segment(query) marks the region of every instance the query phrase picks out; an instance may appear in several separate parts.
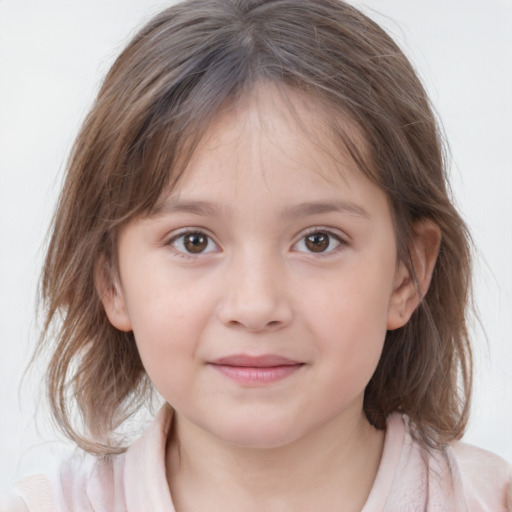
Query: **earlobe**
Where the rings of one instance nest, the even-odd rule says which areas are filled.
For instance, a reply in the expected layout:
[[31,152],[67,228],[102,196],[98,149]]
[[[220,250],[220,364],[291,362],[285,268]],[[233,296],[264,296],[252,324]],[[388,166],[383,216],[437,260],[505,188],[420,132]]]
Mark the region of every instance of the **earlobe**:
[[94,278],[96,289],[104,308],[106,314],[111,324],[116,328],[122,331],[128,332],[132,330],[131,322],[129,316],[123,291],[118,279],[112,273],[112,271],[108,270],[104,258],[99,258],[95,265]]
[[393,330],[401,327],[406,324],[428,290],[438,255],[441,241],[441,230],[435,223],[428,219],[424,219],[417,222],[413,227],[413,236],[410,248],[411,263],[414,269],[414,276],[404,262],[400,262],[397,268],[393,292],[388,313],[387,330]]

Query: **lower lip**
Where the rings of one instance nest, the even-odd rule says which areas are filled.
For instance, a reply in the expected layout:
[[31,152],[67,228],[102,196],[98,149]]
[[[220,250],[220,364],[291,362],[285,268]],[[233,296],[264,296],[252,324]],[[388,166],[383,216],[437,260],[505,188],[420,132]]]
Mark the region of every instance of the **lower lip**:
[[302,368],[302,364],[267,367],[246,367],[222,365],[213,364],[212,367],[225,376],[241,384],[254,385],[261,385],[274,383],[282,380],[292,375]]

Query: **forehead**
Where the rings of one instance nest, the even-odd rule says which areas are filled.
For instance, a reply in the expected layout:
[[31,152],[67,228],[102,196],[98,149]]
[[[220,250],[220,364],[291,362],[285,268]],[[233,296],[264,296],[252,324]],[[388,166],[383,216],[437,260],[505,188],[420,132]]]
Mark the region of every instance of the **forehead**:
[[291,176],[285,170],[294,169],[297,174],[295,185],[309,175],[307,180],[320,179],[331,185],[341,184],[348,185],[347,176],[362,172],[360,165],[365,153],[363,138],[352,120],[338,113],[333,115],[319,99],[287,86],[263,82],[224,106],[203,134],[187,161],[179,180],[172,189],[164,192],[164,196],[182,191],[190,187],[211,186],[230,168],[238,171],[231,178],[237,182],[242,175],[246,177],[257,170],[266,179]]
[[[288,206],[293,211],[293,205],[326,203],[333,205],[342,203],[355,213],[366,215],[368,204],[378,197],[378,203],[385,202],[384,194],[365,177],[345,146],[335,136],[321,102],[293,89],[264,84],[256,88],[236,102],[232,102],[224,108],[205,132],[191,156],[177,185],[162,195],[153,212],[172,209],[169,205],[211,202],[221,203],[231,210],[241,206],[237,199],[242,199],[242,207],[259,210],[273,202],[273,209]],[[345,131],[359,143],[357,130],[347,121],[344,125]]]

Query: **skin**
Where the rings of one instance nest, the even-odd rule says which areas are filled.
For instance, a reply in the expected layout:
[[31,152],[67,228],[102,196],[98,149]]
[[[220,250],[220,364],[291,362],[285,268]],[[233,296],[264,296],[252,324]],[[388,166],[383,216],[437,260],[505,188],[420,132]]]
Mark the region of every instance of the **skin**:
[[[133,330],[144,366],[156,388],[175,410],[174,426],[166,455],[168,481],[177,510],[241,511],[328,510],[361,510],[373,483],[381,456],[383,433],[370,426],[362,410],[363,392],[378,362],[387,330],[404,326],[418,303],[418,292],[405,266],[397,261],[394,227],[386,195],[356,168],[354,162],[328,145],[326,135],[312,141],[297,122],[297,113],[305,127],[321,124],[310,101],[291,89],[285,91],[295,111],[293,116],[279,89],[263,83],[240,102],[221,113],[196,150],[177,189],[163,196],[153,215],[133,220],[120,231],[118,250],[119,267],[114,286],[98,281],[108,318],[118,330]],[[269,382],[239,381],[220,371],[216,361],[234,354],[253,356],[272,355],[286,358],[295,365],[288,376]],[[418,225],[412,252],[422,291],[426,291],[437,252],[439,233],[433,225]],[[200,241],[198,250],[189,240]]]

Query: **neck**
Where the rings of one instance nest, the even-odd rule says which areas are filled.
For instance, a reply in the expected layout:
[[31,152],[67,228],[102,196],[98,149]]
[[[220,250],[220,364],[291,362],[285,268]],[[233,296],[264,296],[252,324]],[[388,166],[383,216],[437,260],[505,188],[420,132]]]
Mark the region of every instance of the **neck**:
[[227,443],[176,414],[175,421],[167,452],[167,472],[170,489],[177,512],[187,512],[196,510],[251,512],[265,510],[269,512],[288,510],[337,510],[342,502],[344,511],[360,511],[364,505],[376,475],[381,456],[384,434],[372,427],[359,408],[359,414],[344,414],[296,441],[285,445],[266,449],[237,446]]

